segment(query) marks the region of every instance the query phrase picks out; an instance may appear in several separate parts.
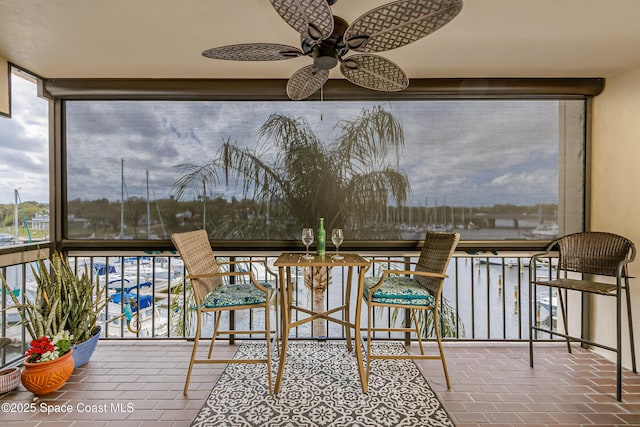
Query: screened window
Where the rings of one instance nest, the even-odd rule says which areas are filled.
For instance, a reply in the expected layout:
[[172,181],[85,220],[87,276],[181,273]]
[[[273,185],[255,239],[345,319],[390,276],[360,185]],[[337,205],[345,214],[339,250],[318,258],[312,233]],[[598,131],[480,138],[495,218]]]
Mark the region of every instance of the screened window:
[[38,96],[36,79],[23,71],[12,68],[11,79],[11,118],[0,117],[0,246],[30,243],[49,239],[49,149],[48,102]]
[[464,240],[549,239],[561,233],[582,229],[584,191],[585,101],[579,100],[427,100],[423,101],[346,102],[236,101],[66,101],[67,237],[74,239],[166,239],[173,232],[206,227],[212,240],[299,240],[301,226],[316,227],[318,217],[324,217],[328,228],[343,227],[346,240],[422,240],[426,229],[458,230]]

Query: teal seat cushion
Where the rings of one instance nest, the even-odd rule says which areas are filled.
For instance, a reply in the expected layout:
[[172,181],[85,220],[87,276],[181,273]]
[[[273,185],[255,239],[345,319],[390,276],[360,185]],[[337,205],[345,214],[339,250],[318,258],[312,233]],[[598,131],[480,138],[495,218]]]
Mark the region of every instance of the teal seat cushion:
[[[206,308],[215,308],[263,304],[266,302],[266,294],[262,291],[258,289],[251,283],[236,283],[234,284],[225,284],[218,287],[205,296],[201,305]],[[262,283],[266,287],[271,288],[271,285]]]
[[[384,281],[381,287],[375,290],[372,295],[371,302],[383,304],[396,305],[430,306],[434,304],[435,300],[434,296],[414,279],[407,276],[387,276]],[[369,301],[369,290],[377,284],[381,277],[366,277],[364,284],[364,295],[365,300]]]

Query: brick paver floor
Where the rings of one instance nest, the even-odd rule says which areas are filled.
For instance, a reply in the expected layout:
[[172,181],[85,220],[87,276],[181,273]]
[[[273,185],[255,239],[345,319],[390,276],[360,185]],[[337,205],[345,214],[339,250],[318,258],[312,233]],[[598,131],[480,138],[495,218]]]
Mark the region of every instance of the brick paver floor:
[[[567,353],[565,344],[538,344],[535,348],[535,367],[531,369],[528,362],[528,345],[519,343],[444,343],[452,388],[447,391],[440,361],[419,361],[419,366],[458,427],[485,426],[589,426],[640,425],[640,375],[624,371],[623,403],[615,401],[615,365],[598,355],[575,346],[572,354]],[[32,394],[21,387],[1,397],[0,425],[97,427],[102,426],[188,426],[200,408],[224,369],[224,365],[195,365],[189,394],[185,397],[182,391],[192,343],[180,341],[101,341],[91,361],[75,371],[68,383],[59,391],[35,401]],[[231,358],[237,347],[224,344],[218,347],[217,358]]]

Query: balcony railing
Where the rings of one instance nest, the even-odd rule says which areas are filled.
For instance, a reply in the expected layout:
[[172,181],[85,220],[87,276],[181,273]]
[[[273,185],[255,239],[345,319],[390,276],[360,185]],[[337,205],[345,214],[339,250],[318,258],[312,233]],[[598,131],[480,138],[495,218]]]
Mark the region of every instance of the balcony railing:
[[[103,339],[185,339],[194,335],[193,302],[188,284],[184,283],[185,270],[180,257],[168,252],[148,254],[142,251],[137,252],[69,253],[69,261],[79,273],[86,270],[94,282],[98,282],[103,291],[94,298],[104,298],[109,301],[100,317]],[[445,340],[502,341],[523,341],[529,339],[528,318],[528,285],[530,252],[474,254],[461,252],[455,254],[448,269],[443,292],[443,335]],[[295,281],[294,297],[298,305],[319,309],[318,304],[329,307],[343,304],[346,285],[346,271],[335,267],[328,271],[330,284],[321,298],[305,285],[311,282],[303,266],[292,270]],[[17,257],[1,257],[0,271],[19,300],[32,299],[36,291],[32,270],[38,252],[30,250]],[[14,339],[14,343],[0,351],[0,365],[4,366],[19,359],[29,339],[11,298],[3,290],[1,299],[0,335]],[[246,257],[222,256],[225,260],[243,261],[232,268],[253,272],[259,281],[273,280],[268,270],[278,273],[273,264],[278,254],[270,253]],[[331,338],[344,338],[343,327],[322,320],[320,324],[305,324],[294,329],[292,333],[294,338],[306,338],[321,335]],[[555,301],[548,288],[536,290],[536,320],[556,325]],[[252,326],[264,316],[248,311],[240,311],[229,317],[223,317],[223,323],[241,330]],[[398,267],[418,254],[409,253],[399,257],[388,257],[372,264],[366,275],[374,275],[391,265]],[[405,321],[405,312],[386,310],[375,314],[375,321],[378,325]],[[538,276],[555,274],[554,259],[550,258],[547,264],[538,270]],[[408,339],[397,332],[374,336],[379,339]],[[212,331],[213,323],[213,318],[205,327],[205,334]],[[427,321],[426,334],[433,334]],[[534,339],[552,339],[547,336],[538,336]],[[355,292],[350,305],[355,308]]]

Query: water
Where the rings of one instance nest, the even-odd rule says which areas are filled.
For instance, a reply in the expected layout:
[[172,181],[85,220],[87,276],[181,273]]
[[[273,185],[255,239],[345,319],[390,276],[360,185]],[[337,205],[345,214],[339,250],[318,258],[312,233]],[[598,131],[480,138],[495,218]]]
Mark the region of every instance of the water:
[[[443,296],[456,313],[458,318],[454,326],[455,334],[452,338],[490,340],[519,340],[528,339],[529,305],[528,285],[529,275],[528,258],[506,258],[503,265],[502,258],[463,257],[453,257],[447,271],[448,276],[443,287]],[[331,273],[332,281],[325,295],[324,308],[332,308],[343,304],[346,287],[346,269],[333,268]],[[303,267],[291,269],[295,279],[294,301],[298,305],[310,308],[312,299],[310,290],[304,286]],[[344,328],[340,325],[324,321],[328,338],[339,338],[344,336]],[[291,332],[291,336],[300,337],[313,337],[311,322],[294,328]],[[237,329],[248,326],[249,317],[246,312],[236,314]],[[375,321],[378,325],[388,323],[391,316],[387,310],[377,313]],[[351,299],[351,322],[355,320],[356,294],[355,289],[356,283],[354,278]],[[252,319],[255,325],[263,326],[263,313],[256,310]],[[366,328],[366,306],[363,302],[361,328]],[[538,290],[538,300],[549,296],[549,290]],[[404,323],[403,311],[398,314],[397,326]],[[375,272],[379,275],[386,266],[376,265]],[[539,269],[538,274],[549,274],[545,269]],[[395,333],[391,337],[402,338],[403,334]],[[545,307],[540,310],[542,317],[546,316]],[[342,313],[335,313],[335,317],[342,319]],[[302,319],[306,315],[299,315],[293,320]],[[373,270],[366,274],[373,275]],[[275,322],[275,314],[271,320]],[[211,333],[212,327],[207,329]]]
[[[540,223],[536,220],[526,220],[518,219],[518,228],[514,228],[514,219],[498,219],[495,219],[495,228],[454,228],[450,227],[447,231],[454,231],[460,234],[462,240],[485,241],[515,240],[532,239],[531,233]],[[402,233],[402,239],[407,240],[424,240],[426,229],[421,228],[420,230],[406,231]]]

